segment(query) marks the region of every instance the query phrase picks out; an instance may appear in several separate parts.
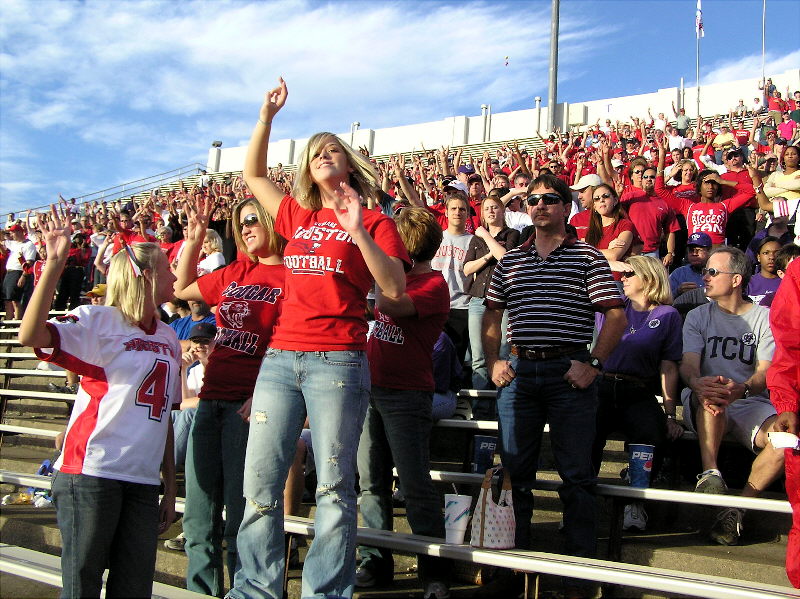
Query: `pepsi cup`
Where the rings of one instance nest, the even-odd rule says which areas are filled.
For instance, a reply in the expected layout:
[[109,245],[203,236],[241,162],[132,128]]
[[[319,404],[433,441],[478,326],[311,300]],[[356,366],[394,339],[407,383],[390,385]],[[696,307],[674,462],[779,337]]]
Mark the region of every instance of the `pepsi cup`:
[[497,437],[493,436],[476,435],[474,438],[474,446],[472,466],[472,473],[483,473],[493,466],[494,458],[493,460],[497,445]]
[[629,444],[629,450],[630,454],[629,467],[630,486],[637,488],[645,488],[649,487],[654,453],[654,446],[646,444]]

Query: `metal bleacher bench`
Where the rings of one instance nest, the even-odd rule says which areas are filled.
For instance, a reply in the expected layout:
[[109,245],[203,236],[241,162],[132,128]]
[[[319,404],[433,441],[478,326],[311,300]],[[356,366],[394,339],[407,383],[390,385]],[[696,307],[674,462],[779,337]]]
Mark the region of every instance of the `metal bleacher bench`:
[[[516,550],[489,550],[444,543],[439,539],[410,534],[359,527],[357,533],[357,543],[405,552],[437,556],[456,560],[508,568],[535,575],[545,574],[583,579],[607,584],[627,586],[663,592],[669,588],[669,593],[714,599],[743,599],[800,598],[800,591],[786,587],[700,574],[622,563],[606,560],[573,557],[543,552]],[[23,475],[0,470],[0,482],[43,488],[50,488],[50,477]],[[284,528],[287,533],[313,537],[313,521],[307,518],[288,516],[284,518]],[[0,569],[7,571],[12,557],[30,555],[7,546],[1,546]],[[58,571],[55,557],[46,558],[40,554],[30,561],[36,565],[40,559],[43,565],[49,559],[51,574]],[[176,511],[183,512],[183,500],[176,502]],[[153,595],[179,597],[188,595]]]

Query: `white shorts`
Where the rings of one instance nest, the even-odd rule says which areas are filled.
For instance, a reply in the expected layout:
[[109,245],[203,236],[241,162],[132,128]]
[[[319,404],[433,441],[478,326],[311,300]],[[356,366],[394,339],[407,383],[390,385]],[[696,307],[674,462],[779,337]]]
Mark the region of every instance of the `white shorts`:
[[[755,453],[759,453],[760,449],[755,446],[756,435],[766,420],[771,417],[776,415],[776,410],[768,398],[761,396],[755,396],[736,400],[725,409],[726,424],[725,433],[730,433],[743,445]],[[691,406],[691,399],[693,395],[691,389],[683,388],[681,399],[683,406],[683,421],[691,431],[696,433],[693,410]]]

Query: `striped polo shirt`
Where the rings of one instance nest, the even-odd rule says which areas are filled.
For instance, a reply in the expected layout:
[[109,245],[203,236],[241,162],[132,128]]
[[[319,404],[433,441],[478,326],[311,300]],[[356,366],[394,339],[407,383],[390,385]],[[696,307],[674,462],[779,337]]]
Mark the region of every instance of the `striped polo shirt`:
[[600,251],[586,243],[579,241],[573,236],[569,236],[546,258],[539,257],[534,242],[527,243],[506,253],[495,269],[486,296],[486,306],[493,309],[509,309],[510,340],[512,344],[529,348],[536,348],[591,343],[595,320],[594,312],[604,312],[610,308],[623,307],[623,300],[612,276],[608,262]]

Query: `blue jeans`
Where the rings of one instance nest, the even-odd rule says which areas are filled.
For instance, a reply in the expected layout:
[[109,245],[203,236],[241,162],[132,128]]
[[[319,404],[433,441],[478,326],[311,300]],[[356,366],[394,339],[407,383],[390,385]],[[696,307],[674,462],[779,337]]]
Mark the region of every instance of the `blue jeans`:
[[[362,493],[360,507],[364,525],[371,528],[393,530],[392,489],[392,464],[397,467],[401,489],[405,497],[407,518],[413,534],[444,538],[443,502],[433,485],[430,475],[430,435],[433,424],[431,413],[432,393],[423,391],[401,390],[373,386],[368,410],[358,450],[358,469]],[[364,546],[359,546],[361,560],[371,562],[371,567],[378,576],[391,580],[393,573],[393,560],[390,550]],[[450,563],[440,558],[418,555],[419,577],[424,583],[434,580],[447,581]]]
[[53,501],[57,511],[57,519],[62,538],[62,598],[100,597],[102,585],[102,575],[105,569],[109,570],[106,586],[106,597],[150,597],[154,575],[159,519],[159,487],[85,475],[68,474],[55,472],[52,483]]
[[362,351],[303,352],[267,348],[255,389],[251,414],[251,428],[247,451],[244,487],[246,506],[238,538],[241,569],[236,575],[234,588],[227,595],[232,598],[245,599],[263,598],[281,599],[284,564],[283,491],[289,468],[294,458],[304,419],[308,415],[314,440],[314,458],[318,481],[316,493],[315,536],[305,560],[303,571],[302,598],[351,597],[354,589],[357,510],[355,487],[356,453],[369,398],[370,376],[366,353]]
[[172,410],[171,416],[174,438],[174,446],[175,464],[176,468],[185,464],[190,436],[197,409],[198,408],[187,408],[182,410]]
[[564,530],[567,554],[583,557],[594,557],[596,550],[597,509],[595,495],[596,476],[592,464],[592,446],[595,434],[597,402],[597,382],[586,389],[575,389],[562,378],[570,367],[570,360],[588,361],[588,351],[580,350],[567,356],[541,361],[522,360],[513,355],[510,361],[517,375],[510,384],[499,392],[498,405],[502,463],[511,477],[516,526],[516,548],[530,549],[530,526],[534,505],[532,491],[536,477],[544,425],[549,422],[551,446],[558,472],[563,482],[558,492],[564,505]]
[[[472,388],[482,390],[494,388],[487,367],[482,344],[481,331],[483,315],[485,311],[484,298],[477,298],[473,297],[470,302],[468,320],[470,347],[472,362]],[[494,400],[480,399],[474,399],[472,403],[474,419],[496,419],[496,408]],[[508,321],[508,311],[504,309],[501,325],[502,336],[499,354],[500,359],[507,360],[510,353],[510,346],[507,339]]]
[[[227,546],[227,565],[229,577],[232,583],[237,568],[237,534],[244,510],[243,484],[244,462],[248,436],[248,425],[237,412],[245,402],[202,399],[198,406],[189,441],[185,470],[186,486],[186,498],[183,529],[186,538],[185,551],[189,560],[187,571],[187,589],[218,597],[224,593],[223,551],[222,544],[223,538]],[[222,519],[223,504],[226,510],[226,519]]]

